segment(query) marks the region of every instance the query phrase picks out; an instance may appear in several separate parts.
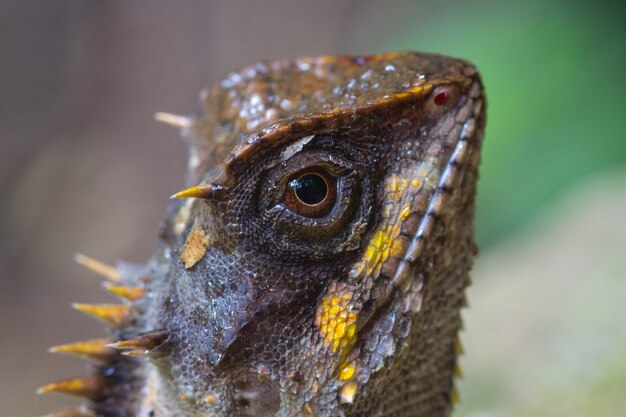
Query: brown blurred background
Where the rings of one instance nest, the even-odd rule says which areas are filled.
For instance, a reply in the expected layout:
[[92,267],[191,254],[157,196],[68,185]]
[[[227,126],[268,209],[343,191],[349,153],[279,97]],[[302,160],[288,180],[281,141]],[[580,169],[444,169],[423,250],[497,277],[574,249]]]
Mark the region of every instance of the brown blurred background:
[[152,113],[161,110],[184,114],[195,112],[198,89],[229,71],[260,59],[332,53],[368,53],[402,49],[434,51],[474,60],[483,73],[489,97],[489,122],[480,190],[478,232],[482,249],[466,315],[463,399],[457,416],[626,416],[626,279],[626,143],[623,126],[626,64],[624,14],[622,2],[545,1],[505,2],[492,0],[458,1],[265,1],[67,0],[0,0],[0,395],[0,417],[35,416],[76,401],[60,396],[35,397],[36,386],[85,371],[86,365],[75,359],[47,355],[48,346],[102,335],[101,326],[69,309],[70,301],[109,302],[94,276],[71,262],[75,250],[111,263],[118,259],[142,262],[151,255],[159,222],[164,218],[169,195],[181,187],[186,156],[174,130],[152,122]]

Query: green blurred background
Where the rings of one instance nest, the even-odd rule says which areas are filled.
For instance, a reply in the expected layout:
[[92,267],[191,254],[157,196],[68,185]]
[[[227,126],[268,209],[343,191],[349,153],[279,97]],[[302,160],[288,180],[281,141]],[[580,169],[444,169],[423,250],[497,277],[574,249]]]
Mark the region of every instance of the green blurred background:
[[83,372],[86,366],[77,360],[47,356],[46,346],[101,335],[101,327],[69,310],[69,301],[109,301],[94,281],[70,262],[72,253],[78,250],[110,262],[119,258],[140,262],[150,256],[159,221],[165,216],[167,197],[181,186],[186,155],[174,132],[150,122],[156,110],[193,114],[198,89],[229,71],[260,59],[329,53],[368,53],[404,49],[432,51],[473,60],[483,75],[488,97],[488,123],[479,191],[477,230],[481,250],[465,316],[462,399],[455,415],[471,417],[546,416],[626,416],[626,139],[623,126],[626,114],[626,2],[570,1],[346,1],[246,1],[86,0],[64,1],[0,0],[0,275],[0,415],[24,417],[43,413],[74,401],[58,396],[36,398],[33,393],[38,384]]

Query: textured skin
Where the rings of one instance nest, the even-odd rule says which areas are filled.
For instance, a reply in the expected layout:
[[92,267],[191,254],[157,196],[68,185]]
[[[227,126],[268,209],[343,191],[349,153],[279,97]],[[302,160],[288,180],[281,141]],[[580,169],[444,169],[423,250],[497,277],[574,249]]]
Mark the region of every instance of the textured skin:
[[[147,360],[117,355],[98,371],[112,382],[91,404],[98,416],[174,417],[195,416],[443,416],[451,413],[460,315],[475,249],[472,226],[478,161],[485,119],[482,85],[475,68],[465,61],[429,54],[405,52],[373,56],[304,58],[260,63],[233,73],[201,93],[202,113],[182,133],[190,145],[189,186],[200,183],[215,190],[209,199],[175,200],[162,228],[157,253],[144,269],[122,273],[127,285],[145,285],[146,295],[132,304],[132,319],[115,334],[123,340],[156,329],[164,335]],[[284,205],[283,196],[292,174],[315,166],[337,178],[337,197],[331,212],[315,219],[299,215]]]

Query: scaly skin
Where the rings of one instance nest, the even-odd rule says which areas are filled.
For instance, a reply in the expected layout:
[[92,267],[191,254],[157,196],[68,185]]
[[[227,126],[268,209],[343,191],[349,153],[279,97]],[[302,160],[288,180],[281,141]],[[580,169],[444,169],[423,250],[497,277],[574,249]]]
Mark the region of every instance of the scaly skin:
[[[479,75],[469,62],[430,54],[404,52],[370,56],[304,58],[260,63],[236,72],[201,93],[203,112],[195,119],[176,121],[190,146],[189,186],[172,205],[159,237],[157,253],[144,268],[133,269],[120,264],[121,287],[139,288],[114,321],[118,348],[139,357],[108,353],[87,394],[93,401],[77,415],[152,417],[221,416],[443,416],[451,413],[461,309],[475,250],[473,235],[474,196],[485,117],[484,99]],[[322,189],[315,191],[310,184],[311,177]]]

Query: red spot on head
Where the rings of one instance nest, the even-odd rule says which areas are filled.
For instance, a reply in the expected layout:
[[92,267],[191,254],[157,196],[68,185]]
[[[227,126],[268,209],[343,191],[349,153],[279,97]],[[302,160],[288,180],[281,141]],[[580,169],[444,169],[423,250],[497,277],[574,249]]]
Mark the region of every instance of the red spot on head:
[[449,99],[449,94],[447,91],[443,91],[438,93],[434,96],[434,101],[436,105],[441,106],[446,105]]

